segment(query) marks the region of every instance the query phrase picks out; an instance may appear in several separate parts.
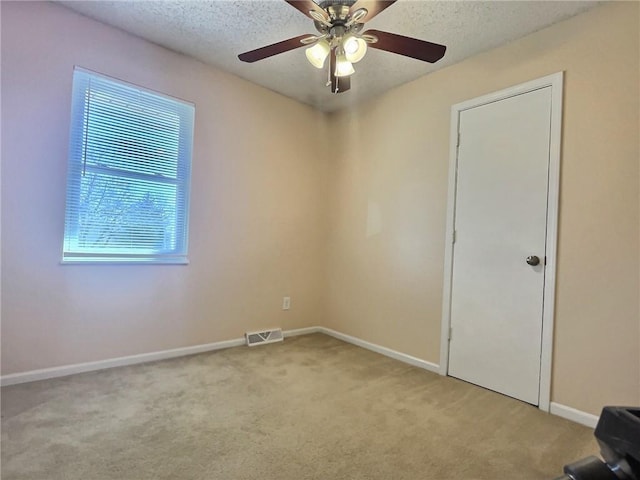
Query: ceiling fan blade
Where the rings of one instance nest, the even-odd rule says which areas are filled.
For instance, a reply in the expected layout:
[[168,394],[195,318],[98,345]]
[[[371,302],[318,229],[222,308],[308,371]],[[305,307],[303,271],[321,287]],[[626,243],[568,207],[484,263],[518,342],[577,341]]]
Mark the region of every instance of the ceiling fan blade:
[[242,61],[252,63],[259,60],[295,49],[300,47],[305,46],[300,40],[310,37],[306,34],[276,43],[250,51],[238,55],[238,58]]
[[325,18],[327,17],[326,13],[314,2],[311,0],[284,0],[289,4],[301,12],[309,18],[313,18],[309,12],[313,10],[319,13]]
[[377,37],[378,41],[374,43],[368,43],[369,47],[387,51],[427,62],[433,63],[441,59],[444,55],[446,50],[446,46],[396,34],[375,30],[368,30],[362,35],[372,35]]
[[346,91],[350,89],[350,77],[335,77],[336,58],[335,49],[331,49],[330,62],[329,68],[330,72],[331,93],[341,93]]
[[398,0],[359,0],[351,7],[350,11],[353,12],[361,8],[367,9],[368,13],[363,19],[364,23],[369,21],[385,9],[387,8]]

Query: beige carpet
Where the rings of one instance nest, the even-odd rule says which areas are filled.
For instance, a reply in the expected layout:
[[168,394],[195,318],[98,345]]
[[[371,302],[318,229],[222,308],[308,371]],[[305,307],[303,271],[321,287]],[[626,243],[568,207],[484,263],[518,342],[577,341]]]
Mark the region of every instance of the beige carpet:
[[561,474],[561,465],[598,451],[590,429],[541,412],[531,406],[454,379],[442,377],[317,333],[251,349],[243,347],[182,358],[2,388],[2,479],[74,480],[241,479],[487,479],[552,479]]

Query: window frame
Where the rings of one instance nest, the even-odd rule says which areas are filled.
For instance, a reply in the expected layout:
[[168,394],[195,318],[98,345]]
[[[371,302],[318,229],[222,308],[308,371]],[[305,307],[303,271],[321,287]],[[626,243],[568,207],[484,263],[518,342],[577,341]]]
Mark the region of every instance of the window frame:
[[[65,217],[61,264],[173,264],[188,265],[189,210],[193,141],[195,126],[195,107],[193,103],[80,67],[74,66],[73,78],[66,189]],[[151,171],[136,171],[95,164],[87,161],[87,137],[89,126],[88,114],[89,110],[91,82],[87,83],[87,78],[101,80],[122,91],[136,92],[164,106],[166,112],[179,117],[177,151],[175,161],[175,178],[158,174]],[[100,251],[79,245],[79,238],[83,175],[88,172],[110,180],[131,182],[136,188],[136,181],[159,185],[171,185],[175,187],[175,197],[171,216],[174,230],[171,236],[175,248],[162,251],[142,252],[154,249],[139,246],[137,251],[127,251],[120,247]],[[109,95],[109,91],[97,89],[104,95]],[[114,100],[122,100],[125,94],[120,99],[112,92]],[[154,118],[151,113],[141,118]],[[149,105],[139,103],[141,109]]]

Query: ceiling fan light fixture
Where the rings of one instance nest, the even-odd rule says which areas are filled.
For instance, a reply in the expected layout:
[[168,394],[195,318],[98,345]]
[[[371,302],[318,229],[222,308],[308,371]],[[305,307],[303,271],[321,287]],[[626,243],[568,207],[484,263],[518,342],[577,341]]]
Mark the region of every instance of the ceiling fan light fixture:
[[322,14],[315,10],[310,10],[308,13],[314,20],[328,27],[332,27],[332,25],[330,21]]
[[336,65],[334,73],[336,77],[346,77],[352,75],[355,71],[351,62],[346,59],[345,52],[342,50],[336,52]]
[[356,63],[360,61],[365,55],[367,51],[367,43],[363,39],[358,37],[354,35],[348,35],[343,42],[343,48],[345,52],[345,56],[348,61],[352,63]]
[[325,61],[330,52],[330,47],[328,42],[324,38],[316,43],[312,46],[306,49],[305,53],[308,60],[313,66],[319,69],[323,68]]
[[364,19],[368,13],[368,10],[365,8],[361,8],[357,10],[352,14],[349,24],[358,23],[360,23],[360,20]]

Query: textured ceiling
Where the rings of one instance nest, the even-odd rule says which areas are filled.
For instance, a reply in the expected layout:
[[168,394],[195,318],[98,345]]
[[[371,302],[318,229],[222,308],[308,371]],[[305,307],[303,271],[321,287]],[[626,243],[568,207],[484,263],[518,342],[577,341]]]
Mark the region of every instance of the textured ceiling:
[[326,85],[326,72],[314,68],[306,61],[304,47],[250,64],[238,61],[237,54],[306,33],[316,33],[312,20],[281,0],[243,0],[230,1],[61,1],[64,5],[78,12],[204,62],[324,111],[338,110],[380,94],[392,88],[481,52],[503,44],[584,11],[602,2],[580,1],[452,1],[400,0],[366,24],[365,29],[374,28],[447,45],[446,56],[435,65],[371,48],[364,59],[355,66],[351,91],[332,95]]

